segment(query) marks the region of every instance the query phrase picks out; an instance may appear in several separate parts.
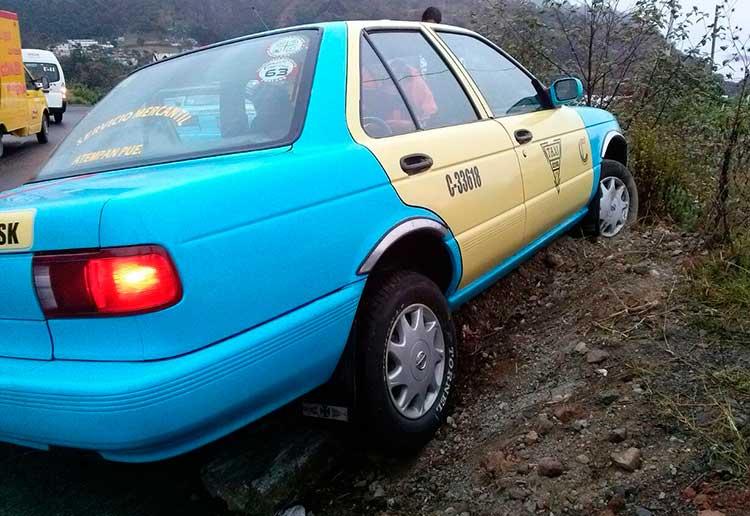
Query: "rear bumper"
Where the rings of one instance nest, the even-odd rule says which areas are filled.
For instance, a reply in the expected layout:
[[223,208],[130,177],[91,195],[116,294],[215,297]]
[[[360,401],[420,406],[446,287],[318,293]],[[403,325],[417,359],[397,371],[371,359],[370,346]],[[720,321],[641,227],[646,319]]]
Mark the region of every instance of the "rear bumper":
[[138,462],[160,460],[186,452],[229,433],[265,415],[326,382],[332,374],[347,340],[364,284],[359,282],[261,326],[199,351],[174,359],[136,363],[19,360],[0,358],[0,440],[40,448],[59,446],[93,450],[111,460]]

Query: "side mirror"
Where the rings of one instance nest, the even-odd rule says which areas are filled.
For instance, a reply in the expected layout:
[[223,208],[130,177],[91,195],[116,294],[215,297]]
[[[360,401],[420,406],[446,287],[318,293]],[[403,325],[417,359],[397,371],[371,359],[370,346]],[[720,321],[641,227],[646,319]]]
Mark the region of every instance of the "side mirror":
[[549,90],[552,102],[555,106],[559,106],[568,104],[583,98],[583,86],[581,81],[576,78],[568,77],[554,81]]
[[41,80],[36,81],[35,84],[36,88],[45,92],[49,91],[50,87],[49,79],[46,76],[42,76]]

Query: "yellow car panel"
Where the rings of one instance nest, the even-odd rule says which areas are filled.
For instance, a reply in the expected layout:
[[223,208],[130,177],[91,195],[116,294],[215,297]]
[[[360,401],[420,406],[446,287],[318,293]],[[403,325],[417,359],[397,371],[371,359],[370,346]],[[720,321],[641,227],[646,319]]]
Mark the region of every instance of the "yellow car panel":
[[5,11],[0,11],[0,126],[4,127],[7,132],[20,136],[26,136],[38,133],[42,128],[43,115],[47,106],[44,93],[29,87],[26,70],[22,61],[21,45],[19,24],[16,14]]
[[[522,243],[524,228],[523,186],[518,160],[509,135],[501,125],[487,117],[481,105],[465,83],[463,85],[484,119],[471,123],[382,138],[371,138],[362,127],[360,115],[360,71],[359,60],[361,29],[357,31],[355,22],[349,32],[349,61],[347,95],[347,117],[354,139],[371,150],[381,163],[402,201],[409,205],[429,209],[442,218],[454,234],[462,252],[463,274],[460,286],[466,285],[480,276],[491,266],[512,255]],[[410,176],[401,169],[401,158],[416,153],[426,154],[432,158],[434,164],[428,171]],[[462,82],[465,78],[457,73],[454,63],[447,62]]]
[[499,120],[512,135],[519,130],[529,130],[534,137],[529,143],[516,145],[523,177],[527,215],[525,244],[531,241],[586,205],[590,199],[593,181],[593,171],[589,139],[581,118],[573,109],[563,107],[556,109],[549,109],[527,114],[504,117]]

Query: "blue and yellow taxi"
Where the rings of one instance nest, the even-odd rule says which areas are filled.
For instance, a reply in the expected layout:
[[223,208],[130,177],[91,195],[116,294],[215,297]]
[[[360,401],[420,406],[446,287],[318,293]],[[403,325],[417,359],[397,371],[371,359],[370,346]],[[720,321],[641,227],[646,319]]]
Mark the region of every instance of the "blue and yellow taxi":
[[274,31],[223,42],[148,66],[127,77],[78,124],[34,180],[0,196],[0,440],[43,449],[54,446],[92,450],[111,460],[137,462],[160,460],[200,447],[308,394],[307,413],[356,421],[391,448],[410,449],[426,443],[444,419],[456,392],[457,340],[451,313],[560,235],[576,227],[606,239],[621,234],[637,215],[637,190],[627,167],[627,144],[614,117],[603,110],[574,106],[583,94],[580,80],[564,77],[547,86],[489,40],[462,28],[409,22],[377,21],[318,24]]

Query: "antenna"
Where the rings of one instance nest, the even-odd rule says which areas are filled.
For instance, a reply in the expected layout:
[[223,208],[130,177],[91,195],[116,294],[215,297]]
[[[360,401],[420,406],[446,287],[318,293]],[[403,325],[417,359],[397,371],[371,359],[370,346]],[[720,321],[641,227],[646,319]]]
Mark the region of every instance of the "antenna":
[[265,22],[260,13],[259,13],[254,5],[253,6],[252,4],[251,9],[256,16],[264,27],[266,31],[270,30],[268,26]]

